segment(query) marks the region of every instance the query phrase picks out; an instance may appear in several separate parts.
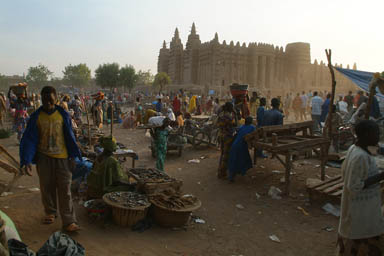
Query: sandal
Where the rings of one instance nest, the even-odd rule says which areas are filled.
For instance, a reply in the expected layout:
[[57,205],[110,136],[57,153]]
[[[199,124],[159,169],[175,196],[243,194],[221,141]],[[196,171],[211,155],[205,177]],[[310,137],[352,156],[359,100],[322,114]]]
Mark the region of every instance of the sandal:
[[48,215],[46,215],[43,219],[43,221],[42,219],[43,224],[50,224],[54,223],[54,222],[56,218],[56,216],[52,214]]
[[65,231],[70,232],[76,232],[80,230],[81,230],[80,226],[75,223],[73,223],[64,228]]

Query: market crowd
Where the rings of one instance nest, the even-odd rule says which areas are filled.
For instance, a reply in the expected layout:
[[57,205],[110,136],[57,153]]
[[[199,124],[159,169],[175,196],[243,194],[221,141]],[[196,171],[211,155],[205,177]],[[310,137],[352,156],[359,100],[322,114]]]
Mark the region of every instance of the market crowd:
[[[25,174],[33,175],[32,164],[36,164],[36,168],[40,183],[41,197],[45,214],[41,221],[46,224],[54,223],[60,213],[63,227],[66,231],[72,232],[80,230],[72,202],[71,187],[77,182],[87,185],[86,198],[101,198],[106,192],[132,190],[118,160],[114,154],[118,148],[125,148],[112,136],[101,136],[94,145],[94,152],[90,152],[84,133],[88,129],[88,138],[90,143],[90,128],[88,124],[92,123],[92,130],[101,131],[104,126],[119,125],[124,129],[133,129],[138,128],[151,129],[151,135],[154,142],[157,169],[165,171],[168,138],[173,131],[184,131],[198,122],[194,117],[203,115],[217,131],[217,141],[221,152],[217,172],[218,179],[227,179],[229,183],[235,182],[237,175],[245,175],[253,166],[245,136],[264,126],[276,126],[288,123],[313,120],[313,132],[319,134],[327,132],[333,146],[338,150],[340,126],[351,126],[355,137],[354,142],[348,149],[342,168],[344,180],[338,243],[341,255],[361,255],[356,253],[363,249],[379,253],[362,255],[382,255],[383,250],[381,237],[384,232],[384,220],[381,210],[381,191],[379,183],[384,179],[383,173],[378,170],[370,147],[378,144],[380,136],[380,119],[383,107],[383,101],[373,94],[369,115],[371,120],[365,120],[364,116],[367,107],[369,94],[359,91],[354,95],[351,91],[343,95],[337,95],[335,103],[331,106],[329,93],[316,91],[289,93],[285,96],[272,96],[269,91],[265,96],[255,93],[231,96],[228,92],[222,99],[213,95],[201,96],[181,90],[167,94],[146,95],[142,93],[122,98],[112,94],[107,96],[102,92],[86,95],[73,95],[57,93],[54,87],[45,86],[39,94],[27,95],[27,84],[20,84],[9,90],[8,95],[0,93],[0,125],[4,125],[4,118],[11,117],[20,147],[20,161]],[[268,158],[262,149],[257,149],[257,157]],[[91,160],[91,164],[86,166],[84,156]],[[332,110],[332,119],[326,118]],[[332,122],[332,130],[326,129]]]

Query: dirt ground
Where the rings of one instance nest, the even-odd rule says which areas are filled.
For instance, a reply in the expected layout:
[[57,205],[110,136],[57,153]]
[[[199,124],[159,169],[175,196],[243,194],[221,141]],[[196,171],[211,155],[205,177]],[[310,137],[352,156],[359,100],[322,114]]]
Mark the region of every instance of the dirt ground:
[[[246,176],[237,178],[234,184],[216,178],[219,151],[211,148],[204,148],[197,150],[187,145],[182,157],[177,157],[176,152],[169,154],[165,164],[166,172],[171,175],[184,181],[183,191],[197,196],[202,202],[202,207],[193,214],[205,220],[206,224],[192,224],[185,230],[166,229],[156,226],[141,233],[134,232],[129,229],[120,227],[113,224],[103,227],[99,224],[91,223],[83,207],[76,202],[76,212],[83,231],[71,236],[85,247],[87,255],[125,255],[144,256],[167,255],[234,255],[238,256],[263,255],[334,255],[338,221],[336,217],[326,214],[321,208],[321,204],[309,204],[305,184],[307,178],[319,178],[320,169],[315,167],[320,161],[314,160],[302,160],[295,162],[291,186],[291,196],[278,200],[268,197],[268,190],[271,185],[284,189],[280,180],[283,176],[283,166],[275,160],[260,160],[255,168],[248,171]],[[23,177],[13,190],[14,194],[0,198],[0,208],[12,218],[16,225],[23,241],[35,250],[41,247],[51,234],[61,228],[60,218],[52,225],[40,224],[43,213],[39,192],[29,192],[28,188],[39,187],[38,178],[35,172],[33,177]],[[154,167],[155,162],[152,158],[148,146],[151,140],[144,136],[144,130],[125,130],[117,127],[114,133],[118,140],[139,154],[138,166]],[[18,156],[18,149],[15,136],[0,141],[13,155]],[[0,182],[8,182],[12,177],[0,170]],[[340,173],[340,169],[327,168],[326,172],[330,177]],[[199,164],[189,164],[187,160],[204,157]],[[280,239],[280,243],[270,241],[269,236],[274,234]],[[302,206],[309,213],[308,217],[296,208]],[[237,209],[236,204],[241,204],[245,209]],[[334,228],[331,232],[325,231],[326,227]],[[257,199],[256,192],[262,197]],[[278,169],[281,173],[272,173]],[[126,165],[130,166],[130,159]]]

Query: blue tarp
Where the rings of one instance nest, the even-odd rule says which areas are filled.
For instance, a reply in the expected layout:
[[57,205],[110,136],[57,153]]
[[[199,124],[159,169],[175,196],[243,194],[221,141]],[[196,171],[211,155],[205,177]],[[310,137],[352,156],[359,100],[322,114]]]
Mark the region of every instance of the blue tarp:
[[[349,79],[360,88],[368,93],[369,89],[369,85],[373,77],[374,73],[372,72],[361,71],[355,70],[345,69],[337,67],[334,68]],[[376,95],[384,99],[384,95],[379,92],[378,88],[376,88],[377,93]]]

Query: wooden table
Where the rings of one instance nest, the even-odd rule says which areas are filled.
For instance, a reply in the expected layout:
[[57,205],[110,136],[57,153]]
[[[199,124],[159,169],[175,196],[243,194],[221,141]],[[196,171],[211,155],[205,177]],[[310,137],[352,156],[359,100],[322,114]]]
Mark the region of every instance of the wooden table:
[[136,152],[132,151],[126,152],[128,151],[123,151],[121,152],[114,152],[113,155],[114,156],[118,159],[119,158],[128,157],[132,158],[132,168],[135,168],[135,160],[138,160],[138,154]]
[[328,152],[330,141],[326,138],[313,135],[313,124],[312,120],[307,122],[286,125],[261,127],[252,133],[245,136],[245,139],[249,145],[254,148],[254,164],[257,164],[257,149],[261,149],[272,154],[272,158],[278,159],[280,163],[282,163],[285,168],[285,193],[289,195],[290,185],[290,176],[293,160],[294,162],[293,156],[303,153],[311,154],[313,150],[319,157],[321,161],[321,180],[325,180],[325,167],[327,160]]

